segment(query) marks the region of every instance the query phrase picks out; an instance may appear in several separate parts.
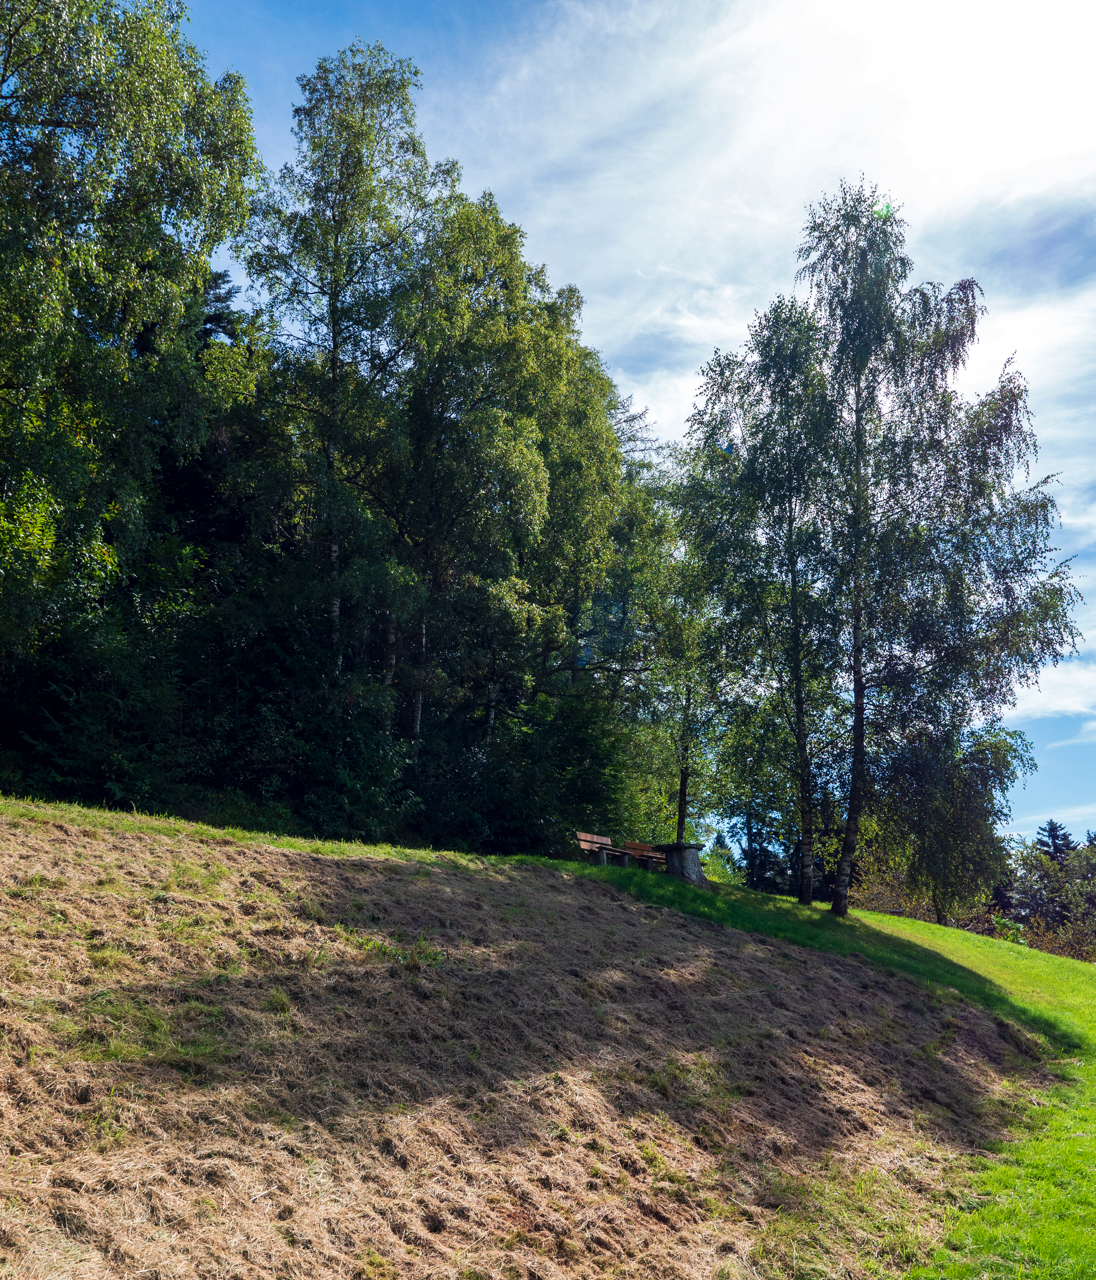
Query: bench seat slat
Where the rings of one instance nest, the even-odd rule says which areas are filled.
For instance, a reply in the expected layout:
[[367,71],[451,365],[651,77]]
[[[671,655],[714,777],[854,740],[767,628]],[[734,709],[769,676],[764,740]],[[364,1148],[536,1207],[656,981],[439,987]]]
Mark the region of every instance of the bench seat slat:
[[593,855],[599,864],[612,863],[625,866],[634,861],[647,870],[663,870],[666,865],[666,855],[657,851],[650,845],[642,842],[623,842],[623,847],[614,846],[610,837],[575,830],[574,835],[582,854]]
[[624,840],[624,847],[617,847],[608,836],[599,836],[591,831],[575,831],[575,840],[582,853],[593,857],[594,861],[600,865],[611,863],[623,868],[633,862],[649,872],[666,869],[666,855],[637,840]]

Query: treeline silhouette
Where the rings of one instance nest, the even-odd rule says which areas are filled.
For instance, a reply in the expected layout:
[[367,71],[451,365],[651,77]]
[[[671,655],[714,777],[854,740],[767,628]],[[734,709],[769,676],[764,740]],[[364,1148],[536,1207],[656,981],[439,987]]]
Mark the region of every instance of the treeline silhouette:
[[[45,1],[6,12],[0,184],[0,453],[0,787],[326,837],[389,837],[498,852],[569,853],[574,826],[647,841],[721,834],[708,859],[712,874],[744,867],[755,887],[828,897],[844,912],[855,869],[885,858],[943,917],[1003,880],[1009,854],[998,833],[1009,783],[1031,763],[1024,739],[1000,726],[1016,686],[1071,648],[1073,590],[1049,543],[1057,512],[1045,486],[1013,483],[1035,453],[1023,382],[1010,366],[984,397],[968,402],[954,388],[982,312],[977,283],[912,285],[900,210],[863,180],[810,208],[800,251],[805,298],[775,300],[738,354],[717,353],[705,369],[685,442],[663,446],[581,336],[579,292],[552,286],[490,194],[465,195],[456,163],[430,161],[415,121],[416,68],[378,46],[351,45],[300,78],[293,159],[275,175],[257,157],[242,79],[211,80],[167,2]],[[209,264],[220,248],[234,253],[239,284]]]

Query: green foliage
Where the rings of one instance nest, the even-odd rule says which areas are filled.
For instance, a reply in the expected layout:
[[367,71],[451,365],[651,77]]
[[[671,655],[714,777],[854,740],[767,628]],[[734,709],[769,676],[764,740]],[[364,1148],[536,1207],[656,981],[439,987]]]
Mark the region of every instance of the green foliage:
[[45,1],[9,5],[0,21],[6,54],[0,93],[0,310],[5,317],[0,338],[0,598],[0,642],[9,653],[31,651],[75,615],[93,613],[103,591],[146,548],[142,513],[160,450],[186,452],[199,440],[208,406],[187,323],[188,300],[201,290],[211,251],[243,222],[254,161],[249,113],[239,76],[209,82],[197,51],[180,35],[178,10],[158,0],[128,5],[105,0]]
[[710,848],[701,853],[700,857],[706,878],[714,883],[741,886],[747,885],[747,871],[738,865],[722,832],[717,832]]
[[1041,948],[1087,960],[1096,959],[1096,837],[1089,831],[1085,845],[1079,845],[1062,825],[1051,819],[1040,829],[1036,841],[1013,841],[1006,870],[995,885],[991,901],[992,919],[999,933]]
[[1007,793],[1021,771],[1031,771],[1030,756],[1023,736],[997,727],[961,735],[929,735],[908,742],[892,757],[880,809],[886,820],[881,829],[882,838],[907,842],[906,874],[911,890],[929,894],[941,925],[960,907],[973,905],[1006,876],[1008,866],[1006,838],[999,834],[1000,824],[1008,817]]
[[[579,294],[555,289],[522,256],[522,236],[490,199],[461,195],[454,163],[430,164],[414,121],[415,68],[378,47],[352,46],[302,77],[294,162],[263,182],[241,227],[253,162],[240,83],[211,86],[168,10],[87,8],[89,26],[64,34],[60,8],[43,38],[99,41],[104,66],[163,65],[163,110],[135,112],[129,75],[87,84],[110,124],[56,194],[103,216],[88,226],[110,230],[114,200],[162,190],[175,204],[145,204],[178,238],[125,301],[128,328],[100,332],[92,348],[70,333],[36,383],[50,402],[24,400],[0,528],[10,631],[4,680],[12,709],[0,743],[0,767],[10,788],[219,817],[287,832],[374,835],[397,827],[475,847],[556,849],[589,820],[635,827],[627,773],[634,739],[619,717],[651,593],[642,586],[648,543],[661,527],[638,470],[626,470],[614,427],[628,418],[596,355],[579,342]],[[205,270],[210,248],[232,235],[268,306],[250,315],[236,309],[230,282]],[[191,148],[171,172],[107,163],[146,141],[167,165],[183,127]],[[79,52],[56,60],[59,91],[83,94]],[[107,323],[121,295],[101,272],[89,297]],[[132,262],[113,240],[119,280],[134,278],[144,241],[137,235]],[[629,589],[641,601],[622,618],[618,602]]]
[[[11,790],[208,817],[300,836],[404,835],[464,849],[563,853],[575,826],[648,841],[708,837],[714,817],[744,844],[747,883],[810,895],[847,876],[859,824],[905,854],[914,881],[931,885],[944,910],[1001,862],[989,828],[1013,754],[966,732],[1007,703],[1015,683],[1070,644],[1068,578],[1046,560],[1053,503],[1042,486],[1015,490],[1011,477],[1033,448],[1022,382],[1009,370],[988,397],[967,405],[951,386],[981,313],[975,284],[909,289],[901,218],[874,214],[874,190],[849,187],[811,212],[802,257],[812,294],[804,304],[780,298],[754,325],[745,352],[709,364],[692,447],[661,467],[645,426],[581,338],[579,292],[552,287],[490,195],[464,195],[456,163],[430,161],[414,117],[418,70],[377,45],[353,44],[300,78],[293,158],[277,175],[261,173],[240,78],[211,81],[167,0],[16,3],[0,20],[9,53],[0,95],[0,521],[0,782]],[[247,312],[210,255],[231,243],[264,301]],[[176,884],[215,894],[211,868],[176,868]],[[715,876],[738,875],[726,850],[708,860]],[[958,744],[927,767],[934,742]]]
[[992,918],[997,936],[1017,945],[1026,945],[1024,934],[1024,927],[1002,915],[994,915]]
[[[742,701],[769,741],[782,735],[788,798],[778,810],[786,828],[794,822],[801,896],[809,901],[816,815],[824,838],[841,834],[833,871],[833,910],[843,912],[862,832],[879,831],[894,807],[885,789],[907,767],[908,743],[958,742],[977,723],[993,724],[1020,684],[1070,650],[1076,634],[1068,613],[1076,596],[1065,565],[1054,565],[1049,533],[1058,514],[1044,482],[1025,488],[1016,481],[1035,451],[1023,381],[1009,366],[987,396],[967,402],[954,389],[982,313],[977,283],[907,285],[912,268],[897,207],[878,217],[879,193],[862,181],[811,207],[799,255],[810,294],[805,303],[778,300],[754,325],[742,356],[717,355],[708,367],[685,466],[682,504],[713,581],[725,630],[753,678]],[[928,835],[918,844],[914,880],[931,884],[944,913],[970,876],[983,888],[1003,864],[987,823],[1002,816],[1002,779],[1017,765],[1023,748],[998,740],[960,753],[965,763],[921,789],[923,813],[930,791],[937,812],[921,830],[944,823],[945,793],[964,791],[977,817],[962,839]],[[741,782],[732,769],[722,809],[741,823]]]
[[[703,404],[693,415],[694,440],[679,498],[684,520],[698,546],[715,599],[723,652],[733,648],[763,694],[749,709],[740,698],[734,719],[738,736],[780,739],[796,812],[797,869],[801,900],[809,903],[814,893],[815,833],[827,752],[819,743],[832,743],[838,663],[837,598],[826,557],[826,511],[832,500],[829,477],[819,463],[828,451],[833,409],[827,399],[822,328],[807,306],[779,298],[752,327],[746,350],[742,357],[717,354],[704,371]],[[754,789],[763,771],[731,769],[730,787],[746,791],[745,806],[724,791],[718,807],[746,828],[746,859],[752,884],[760,887],[752,828],[772,804],[755,809]]]

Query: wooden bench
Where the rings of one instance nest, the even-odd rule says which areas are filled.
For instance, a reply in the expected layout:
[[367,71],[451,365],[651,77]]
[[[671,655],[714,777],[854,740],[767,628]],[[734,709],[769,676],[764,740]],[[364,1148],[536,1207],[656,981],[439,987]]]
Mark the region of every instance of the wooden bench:
[[575,831],[575,837],[581,851],[596,865],[607,865],[610,856],[623,854],[627,851],[614,849],[609,837],[579,831]]
[[654,851],[648,843],[624,842],[623,847],[614,847],[609,837],[583,832],[575,831],[575,837],[581,851],[597,865],[607,865],[610,861],[613,865],[628,866],[633,857],[645,870],[665,869],[666,862],[665,855]]
[[636,860],[643,869],[652,871],[654,870],[666,870],[666,854],[655,850],[650,844],[625,841],[624,846],[628,851],[630,856]]

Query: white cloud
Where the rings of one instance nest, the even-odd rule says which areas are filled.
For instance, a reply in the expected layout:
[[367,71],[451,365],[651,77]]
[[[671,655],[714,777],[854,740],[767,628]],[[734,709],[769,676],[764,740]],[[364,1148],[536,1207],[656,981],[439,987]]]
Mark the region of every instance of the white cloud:
[[[625,357],[638,334],[672,334],[680,372],[692,372],[711,347],[737,344],[753,308],[764,304],[776,288],[791,289],[804,204],[862,170],[904,204],[914,242],[935,220],[990,203],[1070,188],[1096,174],[1096,153],[1090,127],[1096,99],[1086,36],[1096,32],[1093,10],[1075,0],[1039,6],[929,0],[913,8],[846,0],[820,5],[801,0],[763,4],[561,3],[544,8],[520,41],[499,48],[475,80],[430,90],[426,117],[432,144],[463,159],[470,185],[495,188],[506,211],[527,227],[532,256],[547,262],[554,280],[575,280],[587,295],[587,335],[615,363],[627,391],[642,376]],[[1054,315],[1048,327],[1040,314],[986,343],[992,377],[1025,331],[1036,337],[1049,375],[1072,361],[1083,320]],[[690,404],[687,395],[663,421],[666,430],[679,429]],[[1054,334],[1069,329],[1069,354],[1055,344]]]
[[[475,5],[464,14],[414,0],[384,14],[380,5],[336,0],[321,11],[245,2],[230,11],[195,0],[199,43],[242,65],[257,91],[256,116],[269,163],[288,154],[293,77],[358,33],[419,59],[426,73],[421,117],[432,153],[461,159],[470,189],[493,188],[505,213],[527,228],[529,255],[547,264],[553,281],[577,283],[587,297],[586,337],[604,353],[623,390],[650,401],[665,434],[681,432],[699,368],[715,346],[736,347],[754,310],[792,284],[805,203],[862,171],[905,205],[918,270],[933,277],[967,274],[995,207],[1096,191],[1096,83],[1089,66],[1096,11],[1081,0],[1046,0],[1041,6],[984,0],[925,0],[913,7],[862,0],[556,0],[499,6],[493,26]],[[1071,491],[1083,482],[1079,437],[1088,415],[1058,402],[1091,358],[1087,345],[1096,299],[1044,299],[1031,307],[990,294],[991,311],[972,369],[971,387],[987,386],[1012,350],[1031,381],[1048,470],[1068,462]]]
[[[1036,473],[1060,472],[1061,554],[1076,555],[1075,577],[1089,598],[1077,621],[1091,639],[1080,657],[1043,672],[1039,687],[1022,690],[1010,721],[1024,725],[1049,717],[1096,718],[1096,348],[1096,131],[1096,79],[1090,68],[1096,8],[1084,1],[925,0],[913,6],[838,0],[507,0],[500,4],[438,5],[432,0],[331,0],[324,6],[241,0],[233,7],[192,0],[196,41],[211,52],[215,75],[228,64],[244,70],[255,98],[257,132],[268,164],[288,159],[296,76],[358,35],[418,61],[426,74],[420,116],[431,155],[461,160],[468,190],[493,189],[505,215],[526,228],[528,256],[545,264],[554,283],[577,283],[586,298],[585,335],[602,353],[622,390],[648,406],[662,436],[680,435],[704,360],[741,343],[754,310],[792,288],[805,205],[862,172],[904,206],[917,278],[950,281],[973,274],[983,282],[989,311],[962,386],[969,395],[988,388],[1011,353],[1028,379],[1041,447]],[[1078,733],[1062,725],[1060,746],[1013,796],[1032,814],[1013,825],[1029,834],[1052,813],[1075,828],[1096,825],[1089,723]],[[1074,238],[1050,265],[1040,260],[1032,226]]]
[[[1039,6],[971,0],[928,0],[916,6],[887,6],[865,0],[751,0],[747,2],[564,0],[533,11],[524,33],[501,44],[461,81],[427,88],[424,117],[432,150],[462,159],[469,189],[493,188],[505,213],[527,228],[529,255],[547,264],[552,280],[577,282],[586,297],[585,330],[624,392],[650,407],[660,435],[681,435],[702,365],[714,349],[739,346],[755,309],[794,287],[795,256],[806,204],[862,172],[904,206],[917,277],[950,281],[973,272],[985,278],[989,311],[961,387],[970,395],[990,388],[1010,355],[1028,379],[1040,445],[1036,474],[1061,473],[1056,493],[1065,520],[1058,542],[1082,581],[1096,569],[1096,462],[1091,404],[1096,395],[1096,260],[1083,278],[1033,286],[1031,264],[1009,259],[1027,241],[1021,214],[1044,207],[1096,208],[1096,81],[1089,66],[1096,10],[1080,0],[1054,0]],[[1023,690],[1013,720],[1096,712],[1096,655],[1086,647],[1081,659],[1046,671],[1038,690]],[[1094,592],[1079,622],[1096,633]]]
[[1096,744],[1096,720],[1084,722],[1078,733],[1072,737],[1049,743],[1046,749],[1081,745]]
[[[1096,803],[1057,810],[1054,816],[1057,820],[1069,829],[1096,818]],[[1047,821],[1047,813],[1032,813],[1012,821],[1011,828],[1013,833],[1030,835]]]
[[[1096,9],[1084,0],[1046,0],[1039,5],[981,0],[925,0],[912,7],[851,0],[554,0],[510,7],[497,27],[462,34],[463,16],[413,0],[400,7],[401,33],[387,34],[380,8],[337,2],[325,9],[271,10],[269,23],[253,0],[227,11],[196,0],[205,17],[199,43],[230,49],[261,93],[256,112],[267,159],[286,155],[294,76],[359,33],[419,59],[426,74],[420,115],[431,153],[461,160],[469,190],[494,189],[505,215],[526,228],[528,256],[546,264],[554,283],[575,282],[586,296],[585,331],[625,393],[649,407],[661,435],[681,434],[701,367],[714,348],[740,345],[754,310],[793,285],[805,204],[862,172],[903,205],[918,277],[951,280],[973,272],[985,281],[989,311],[962,387],[970,394],[988,388],[1011,353],[1028,379],[1041,447],[1037,473],[1059,472],[1063,555],[1078,554],[1078,581],[1096,577],[1096,455],[1091,407],[1096,395],[1096,264],[1073,280],[1066,269],[1036,288],[1031,270],[1012,257],[1027,244],[1023,213],[1040,208],[1096,209],[1096,77],[1090,73]],[[1079,659],[1045,671],[1039,689],[1022,690],[1013,720],[1096,713],[1096,652],[1089,646]],[[1079,625],[1096,637],[1096,590],[1091,589]]]
[[1010,722],[1019,723],[1055,716],[1077,716],[1096,713],[1096,660],[1082,658],[1060,663],[1057,667],[1046,668],[1041,674],[1038,685],[1021,690],[1015,707],[1008,716]]

